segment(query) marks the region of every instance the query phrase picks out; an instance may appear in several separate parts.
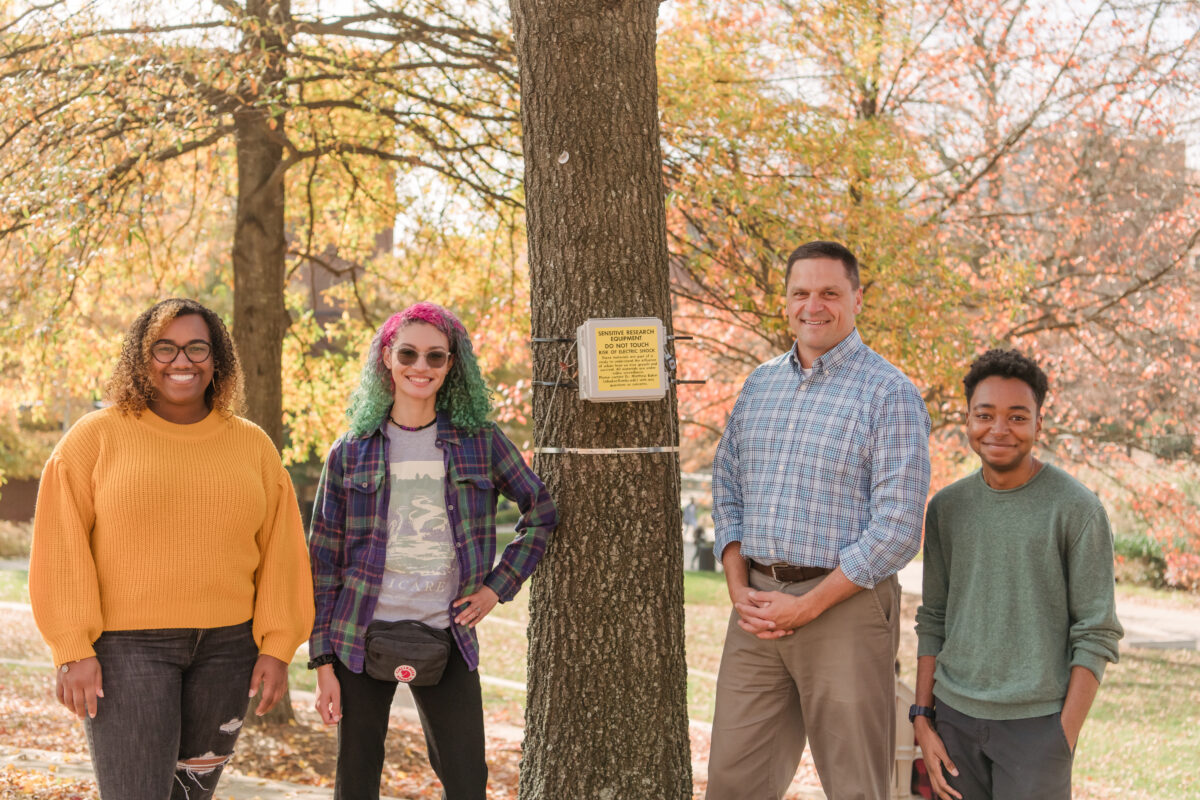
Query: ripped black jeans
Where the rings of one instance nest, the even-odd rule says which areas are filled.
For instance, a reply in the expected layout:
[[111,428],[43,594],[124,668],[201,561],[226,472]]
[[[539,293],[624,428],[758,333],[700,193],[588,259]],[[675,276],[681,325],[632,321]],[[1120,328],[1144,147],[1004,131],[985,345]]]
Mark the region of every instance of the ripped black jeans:
[[250,679],[258,655],[250,621],[237,625],[206,629],[160,629],[104,632],[94,645],[101,667],[103,698],[98,698],[96,718],[85,720],[87,737],[102,800],[210,800],[223,768],[231,756],[247,710]]

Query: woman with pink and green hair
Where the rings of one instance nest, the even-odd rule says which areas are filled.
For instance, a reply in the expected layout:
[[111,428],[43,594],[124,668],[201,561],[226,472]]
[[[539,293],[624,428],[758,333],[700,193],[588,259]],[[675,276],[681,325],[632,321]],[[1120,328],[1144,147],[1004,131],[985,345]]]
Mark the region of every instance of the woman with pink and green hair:
[[[421,716],[431,764],[443,784],[446,800],[484,800],[486,783],[482,704],[478,674],[479,646],[475,628],[497,603],[512,599],[539,562],[557,517],[549,492],[508,438],[488,418],[492,406],[465,327],[449,310],[424,301],[391,316],[376,333],[367,352],[361,379],[348,404],[349,431],[335,443],[326,461],[315,503],[310,542],[317,616],[310,641],[311,667],[317,670],[317,708],[326,724],[339,724],[335,799],[378,798],[390,704],[399,681],[408,683]],[[449,656],[441,673],[403,655],[398,662],[384,641],[400,631],[449,644]],[[499,494],[515,501],[522,513],[514,538],[496,559],[495,507]]]

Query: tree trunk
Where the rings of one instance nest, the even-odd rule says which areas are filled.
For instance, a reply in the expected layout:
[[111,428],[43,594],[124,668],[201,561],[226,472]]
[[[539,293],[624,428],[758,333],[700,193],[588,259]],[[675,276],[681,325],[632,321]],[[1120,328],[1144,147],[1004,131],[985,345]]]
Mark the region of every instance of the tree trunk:
[[[283,112],[271,113],[263,99],[266,92],[279,91],[284,76],[282,61],[285,46],[278,23],[290,13],[288,0],[247,0],[247,16],[254,28],[248,29],[242,45],[261,65],[258,81],[243,81],[239,91],[243,107],[235,114],[237,164],[238,169],[236,222],[233,245],[234,301],[233,333],[244,371],[248,418],[260,426],[279,449],[283,443],[282,400],[282,342],[290,322],[284,302],[285,278],[285,201],[283,180],[276,173],[283,160],[282,140],[271,127],[283,128]],[[251,712],[248,719],[281,724],[294,718],[289,693],[262,719]]]
[[[682,559],[678,455],[668,454],[539,454],[534,463],[559,504],[560,524],[532,584],[527,722],[519,795],[524,800],[571,798],[691,798],[683,624]],[[511,0],[520,74],[534,337],[571,336],[587,318],[650,316],[671,324],[655,64],[657,0]],[[534,397],[536,447],[601,448],[677,446],[676,397],[651,402],[587,403],[571,389],[539,387]],[[553,381],[572,346],[540,343],[533,345],[535,378]]]

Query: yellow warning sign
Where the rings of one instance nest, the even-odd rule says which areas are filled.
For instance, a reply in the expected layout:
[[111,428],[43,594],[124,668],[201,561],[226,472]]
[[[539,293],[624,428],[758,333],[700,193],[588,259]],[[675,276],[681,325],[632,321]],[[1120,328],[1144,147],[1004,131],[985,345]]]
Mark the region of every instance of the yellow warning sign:
[[656,327],[611,327],[596,329],[596,355],[598,390],[603,391],[640,390],[654,390],[662,388],[660,380],[658,333]]

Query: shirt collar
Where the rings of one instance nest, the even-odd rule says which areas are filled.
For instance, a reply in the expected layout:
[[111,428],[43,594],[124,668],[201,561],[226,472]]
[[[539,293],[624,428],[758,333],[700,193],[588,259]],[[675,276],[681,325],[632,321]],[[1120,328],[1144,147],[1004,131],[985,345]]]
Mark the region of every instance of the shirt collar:
[[[813,361],[813,373],[829,372],[848,360],[864,344],[856,327],[845,338],[832,348]],[[795,342],[789,353],[790,359],[796,369],[803,369],[798,354]]]

